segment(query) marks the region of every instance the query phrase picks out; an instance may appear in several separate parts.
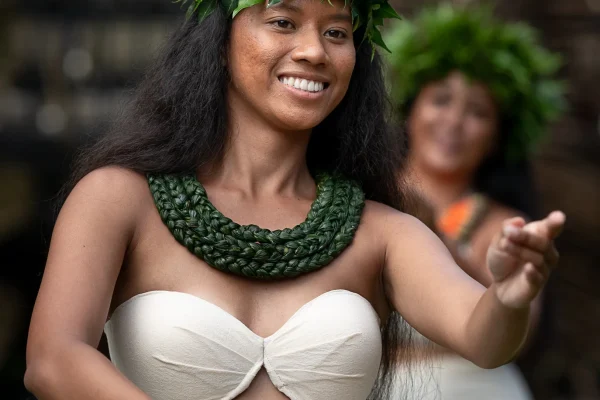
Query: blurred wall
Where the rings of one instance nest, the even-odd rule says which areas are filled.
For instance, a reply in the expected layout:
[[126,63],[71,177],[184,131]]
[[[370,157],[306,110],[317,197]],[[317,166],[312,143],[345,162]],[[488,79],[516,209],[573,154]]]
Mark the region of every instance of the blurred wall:
[[0,7],[0,398],[10,400],[29,398],[22,383],[25,366],[25,345],[29,319],[47,254],[51,230],[55,216],[56,194],[68,175],[70,162],[77,148],[104,130],[128,96],[129,92],[168,34],[183,18],[178,6],[169,0],[33,0],[29,1],[2,0]]

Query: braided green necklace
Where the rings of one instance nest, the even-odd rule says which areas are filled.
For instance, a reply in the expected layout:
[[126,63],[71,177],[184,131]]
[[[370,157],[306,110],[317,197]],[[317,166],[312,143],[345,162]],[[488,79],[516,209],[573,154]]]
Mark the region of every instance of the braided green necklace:
[[293,228],[273,231],[262,229],[255,225],[239,225],[221,214],[209,201],[204,188],[193,175],[148,175],[149,186],[161,218],[179,243],[208,264],[221,271],[252,278],[271,280],[290,278],[317,270],[327,265],[350,244],[358,227],[364,203],[364,194],[356,183],[337,176],[322,174],[317,177],[317,194],[306,220]]

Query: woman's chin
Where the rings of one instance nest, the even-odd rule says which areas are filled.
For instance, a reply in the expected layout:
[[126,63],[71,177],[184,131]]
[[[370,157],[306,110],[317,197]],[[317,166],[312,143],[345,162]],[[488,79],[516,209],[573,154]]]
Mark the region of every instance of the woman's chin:
[[324,120],[321,118],[315,118],[314,116],[300,115],[293,116],[287,116],[280,118],[277,125],[284,130],[291,131],[304,131],[311,130],[321,123]]
[[425,162],[425,166],[427,170],[437,175],[444,176],[453,176],[458,174],[462,175],[467,168],[464,161],[460,159],[452,157],[437,157],[429,159]]

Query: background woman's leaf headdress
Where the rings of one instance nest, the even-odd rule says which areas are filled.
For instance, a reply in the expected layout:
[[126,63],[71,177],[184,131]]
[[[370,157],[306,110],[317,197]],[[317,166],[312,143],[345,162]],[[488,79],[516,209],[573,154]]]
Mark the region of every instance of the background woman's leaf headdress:
[[390,81],[392,97],[400,112],[406,117],[421,88],[430,82],[445,78],[451,71],[459,71],[469,78],[483,83],[489,88],[499,106],[503,121],[507,122],[508,146],[506,152],[509,159],[524,158],[544,134],[547,124],[559,116],[566,106],[564,98],[564,84],[555,77],[561,66],[560,56],[547,50],[540,45],[536,31],[524,23],[505,23],[494,18],[491,8],[478,6],[458,7],[448,4],[443,4],[437,7],[425,9],[411,21],[404,21],[386,32],[385,38],[392,53],[388,58],[390,66]]
[[[351,7],[354,31],[363,26],[366,26],[364,40],[367,40],[372,46],[374,52],[375,46],[378,46],[388,51],[390,51],[385,44],[379,29],[383,24],[384,19],[389,18],[401,19],[396,12],[389,4],[387,0],[344,0],[347,6],[349,2]],[[175,0],[176,3],[181,3],[182,7],[190,3],[187,9],[187,16],[190,18],[196,15],[201,23],[207,17],[220,5],[227,14],[233,18],[241,11],[246,8],[262,3],[266,3],[266,7],[270,7],[281,2],[283,0]],[[331,4],[331,0],[326,0]]]

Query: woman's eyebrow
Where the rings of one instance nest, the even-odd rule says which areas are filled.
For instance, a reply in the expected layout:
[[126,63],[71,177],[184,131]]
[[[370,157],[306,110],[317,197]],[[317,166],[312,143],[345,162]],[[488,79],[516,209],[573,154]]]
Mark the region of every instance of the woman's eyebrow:
[[336,13],[334,14],[328,15],[327,18],[333,21],[342,22],[346,22],[350,24],[352,24],[352,16],[346,13]]

